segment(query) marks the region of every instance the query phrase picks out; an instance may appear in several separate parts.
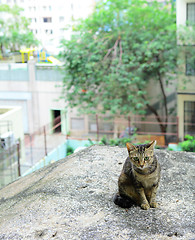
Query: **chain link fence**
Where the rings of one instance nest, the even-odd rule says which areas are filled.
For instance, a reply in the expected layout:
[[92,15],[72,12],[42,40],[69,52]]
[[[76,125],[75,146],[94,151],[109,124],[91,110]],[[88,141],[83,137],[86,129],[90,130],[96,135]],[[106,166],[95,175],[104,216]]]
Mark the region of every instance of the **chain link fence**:
[[12,182],[18,178],[19,175],[20,177],[20,164],[19,166],[20,151],[19,144],[15,144],[7,146],[3,145],[2,141],[1,140],[0,153],[0,188]]

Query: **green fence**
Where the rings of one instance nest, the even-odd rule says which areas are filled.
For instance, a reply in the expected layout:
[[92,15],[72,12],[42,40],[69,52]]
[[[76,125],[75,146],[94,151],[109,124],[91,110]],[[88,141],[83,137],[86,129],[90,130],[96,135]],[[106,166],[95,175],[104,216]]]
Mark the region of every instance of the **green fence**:
[[29,79],[28,69],[28,65],[26,64],[0,64],[0,80],[3,81],[28,81]]
[[48,155],[43,158],[32,167],[22,174],[22,176],[25,176],[41,168],[59,160],[67,156],[67,147],[69,147],[73,148],[73,150],[77,149],[79,147],[86,147],[92,144],[91,143],[91,142],[87,140],[74,140],[68,139],[66,142],[60,145],[55,149],[52,151],[48,153]]

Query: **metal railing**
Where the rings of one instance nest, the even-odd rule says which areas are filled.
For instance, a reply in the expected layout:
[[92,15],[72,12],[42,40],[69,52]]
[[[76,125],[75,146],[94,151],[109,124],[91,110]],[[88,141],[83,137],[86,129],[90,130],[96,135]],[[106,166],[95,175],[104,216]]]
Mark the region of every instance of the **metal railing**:
[[179,136],[178,129],[179,121],[178,117],[174,116],[169,116],[168,121],[165,121],[165,117],[161,116],[161,120],[162,120],[161,124],[166,125],[166,132],[162,132],[159,123],[155,117],[153,116],[134,115],[126,117],[121,115],[120,118],[112,118],[108,116],[98,115],[89,117],[88,127],[89,131],[82,134],[85,135],[96,134],[98,141],[100,137],[106,135],[107,137],[114,138],[130,137],[134,134],[141,135],[147,135],[164,136],[166,145],[170,142],[179,142]]
[[20,147],[19,143],[14,143],[16,144],[11,145],[8,147],[0,146],[0,188],[12,182],[18,178],[21,174],[20,167]]
[[[52,122],[42,127],[32,134],[26,135],[25,136],[25,140],[24,140],[26,155],[26,168],[32,166],[41,159],[45,156],[47,156],[48,152],[52,151],[54,149],[59,145],[66,141],[66,136],[61,133],[61,131],[58,131],[58,128],[61,127],[61,120],[60,116],[56,118]],[[24,165],[23,168],[25,167]]]

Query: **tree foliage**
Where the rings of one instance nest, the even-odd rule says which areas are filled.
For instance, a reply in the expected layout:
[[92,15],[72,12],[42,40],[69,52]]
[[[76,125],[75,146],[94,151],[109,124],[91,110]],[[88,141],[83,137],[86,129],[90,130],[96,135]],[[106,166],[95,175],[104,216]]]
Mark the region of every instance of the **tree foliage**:
[[[177,51],[175,13],[169,5],[163,5],[157,2],[148,2],[140,0],[109,0],[98,2],[93,14],[74,28],[75,33],[70,41],[63,41],[62,43],[64,50],[61,54],[65,61],[65,74],[63,88],[64,96],[71,107],[79,106],[80,109],[86,112],[104,112],[108,111],[113,114],[120,114],[129,115],[129,112],[143,114],[147,108],[154,114],[159,122],[162,131],[166,133],[166,124],[162,121],[167,121],[168,115],[165,82],[172,81],[176,66]],[[146,91],[152,78],[156,83],[156,87],[161,89],[161,94],[164,105],[164,113],[166,119],[162,120],[157,110],[152,106],[149,91]]]
[[24,10],[16,5],[12,6],[14,7],[9,7],[9,6],[5,4],[1,4],[0,7],[0,12],[2,17],[0,19],[0,41],[1,53],[4,54],[5,49],[10,49],[8,50],[14,51],[19,50],[21,46],[26,47],[34,46],[38,44],[38,42],[35,38],[33,34],[28,27],[30,23],[28,19],[22,16],[21,17],[21,12]]

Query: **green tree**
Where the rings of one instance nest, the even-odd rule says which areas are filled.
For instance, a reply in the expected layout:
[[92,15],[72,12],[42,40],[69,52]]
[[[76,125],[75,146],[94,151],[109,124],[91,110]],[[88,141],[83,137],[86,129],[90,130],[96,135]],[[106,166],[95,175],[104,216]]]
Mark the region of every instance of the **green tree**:
[[22,16],[21,17],[21,12],[24,10],[16,5],[10,8],[9,6],[5,4],[1,4],[0,7],[0,12],[2,17],[0,19],[0,45],[1,53],[3,56],[5,48],[6,49],[8,49],[12,51],[16,51],[20,49],[22,47],[27,47],[34,46],[38,45],[38,41],[35,38],[33,34],[28,27],[30,23],[28,19]]
[[[168,112],[166,90],[166,84],[171,82],[176,69],[177,50],[176,31],[176,23],[175,13],[170,5],[163,6],[160,2],[148,2],[140,0],[108,0],[98,2],[94,13],[89,17],[74,28],[75,33],[70,41],[62,41],[63,50],[61,54],[65,61],[65,74],[63,86],[63,96],[68,102],[70,107],[78,106],[83,111],[89,113],[100,111],[103,112],[109,111],[113,114],[120,114],[129,115],[130,112],[137,114],[144,114],[147,109],[154,114],[160,126],[162,133],[167,131]],[[151,80],[156,81],[156,88],[160,88],[161,92],[161,98],[163,103],[165,119],[161,119],[159,112],[155,109],[151,103],[150,90],[147,89]]]

